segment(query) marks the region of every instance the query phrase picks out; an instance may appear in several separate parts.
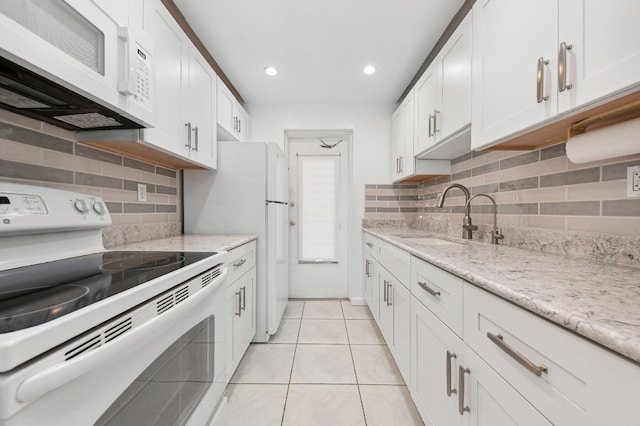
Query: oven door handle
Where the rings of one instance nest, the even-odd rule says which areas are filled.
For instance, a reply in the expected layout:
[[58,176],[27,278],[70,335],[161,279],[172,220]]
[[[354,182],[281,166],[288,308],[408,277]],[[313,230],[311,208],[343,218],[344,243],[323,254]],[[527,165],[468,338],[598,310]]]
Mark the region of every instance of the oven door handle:
[[190,311],[202,303],[211,304],[209,297],[217,286],[223,285],[227,275],[227,268],[225,267],[222,274],[206,287],[164,313],[106,344],[66,362],[51,367],[37,373],[23,381],[18,388],[16,394],[17,400],[24,403],[35,400],[49,392],[66,384],[97,368],[101,368],[110,361],[112,361],[122,354],[123,350],[129,351],[144,348],[146,344],[166,332],[167,327],[170,327],[181,321],[184,311]]

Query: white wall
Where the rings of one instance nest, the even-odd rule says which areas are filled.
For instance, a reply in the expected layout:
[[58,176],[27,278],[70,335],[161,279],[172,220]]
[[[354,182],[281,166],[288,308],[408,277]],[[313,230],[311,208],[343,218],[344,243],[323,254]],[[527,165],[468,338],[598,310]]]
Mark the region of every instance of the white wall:
[[246,105],[250,115],[250,140],[265,140],[276,141],[284,147],[284,129],[332,130],[337,129],[353,129],[352,166],[352,174],[350,232],[350,272],[349,295],[353,303],[364,303],[362,265],[363,261],[361,224],[364,216],[364,187],[366,183],[382,183],[391,182],[390,163],[391,115],[396,105],[391,104],[344,104],[334,105],[330,104],[312,105],[301,104],[291,105]]

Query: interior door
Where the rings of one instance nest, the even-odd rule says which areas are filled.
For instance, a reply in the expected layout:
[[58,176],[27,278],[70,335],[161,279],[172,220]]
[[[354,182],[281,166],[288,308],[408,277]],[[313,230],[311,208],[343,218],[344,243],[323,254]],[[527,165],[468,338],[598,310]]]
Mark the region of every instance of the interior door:
[[290,211],[290,298],[340,298],[348,296],[348,198],[350,153],[350,134],[322,136],[288,137],[289,181],[291,206]]

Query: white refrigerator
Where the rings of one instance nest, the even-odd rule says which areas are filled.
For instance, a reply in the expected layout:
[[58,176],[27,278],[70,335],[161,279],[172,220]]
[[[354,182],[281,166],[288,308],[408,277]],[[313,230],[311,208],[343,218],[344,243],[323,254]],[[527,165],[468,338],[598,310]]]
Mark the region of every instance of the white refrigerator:
[[277,331],[289,297],[288,250],[288,164],[283,152],[276,142],[218,142],[218,171],[184,171],[184,225],[186,234],[257,234],[256,297],[257,309],[255,342],[265,342]]

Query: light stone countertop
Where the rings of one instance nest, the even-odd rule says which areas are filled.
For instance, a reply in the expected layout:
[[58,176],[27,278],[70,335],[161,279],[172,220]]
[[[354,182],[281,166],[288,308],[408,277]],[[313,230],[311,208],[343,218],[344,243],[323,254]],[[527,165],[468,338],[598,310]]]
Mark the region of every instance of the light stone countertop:
[[251,241],[257,239],[257,235],[208,235],[194,234],[192,235],[183,235],[141,242],[133,243],[111,247],[110,250],[144,250],[167,251],[229,251]]
[[[457,239],[406,228],[362,228],[365,232],[384,240],[459,277],[556,323],[633,360],[640,364],[640,269],[555,254],[549,254],[477,241]],[[400,238],[404,236],[423,236],[460,242],[463,244],[439,245],[425,245],[407,238]]]

